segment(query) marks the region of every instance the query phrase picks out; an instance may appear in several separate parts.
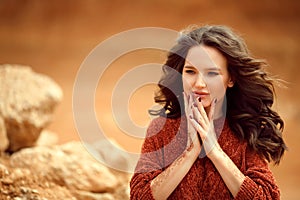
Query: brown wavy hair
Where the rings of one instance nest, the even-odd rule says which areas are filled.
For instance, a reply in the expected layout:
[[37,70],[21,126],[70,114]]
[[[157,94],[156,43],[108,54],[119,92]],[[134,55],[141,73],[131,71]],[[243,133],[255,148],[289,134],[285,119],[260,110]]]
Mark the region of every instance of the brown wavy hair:
[[182,32],[177,41],[176,45],[169,51],[166,62],[163,67],[163,75],[158,83],[159,89],[154,98],[155,102],[160,104],[164,107],[159,110],[149,110],[150,114],[155,115],[163,115],[170,118],[176,118],[184,114],[183,94],[182,73],[186,55],[191,47],[200,44],[216,48],[225,56],[228,62],[228,70],[234,82],[234,86],[226,90],[226,103],[227,109],[226,116],[230,127],[237,136],[242,140],[246,140],[251,148],[263,155],[265,159],[269,161],[273,160],[278,165],[284,153],[287,148],[283,139],[282,134],[284,123],[278,113],[271,108],[273,104],[275,95],[274,84],[277,80],[269,75],[265,70],[267,63],[263,60],[252,58],[243,39],[236,34],[229,28],[225,26],[208,26],[189,28]]

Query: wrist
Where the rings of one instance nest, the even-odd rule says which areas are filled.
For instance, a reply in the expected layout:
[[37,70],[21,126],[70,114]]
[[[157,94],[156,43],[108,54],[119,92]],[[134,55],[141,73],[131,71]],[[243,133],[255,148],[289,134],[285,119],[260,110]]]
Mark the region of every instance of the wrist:
[[208,158],[213,161],[218,159],[221,158],[224,153],[224,152],[220,146],[218,145],[220,144],[216,144],[212,149],[207,155]]
[[186,157],[184,158],[192,162],[193,163],[197,158],[200,153],[199,149],[198,151],[196,147],[192,145],[193,146],[187,149],[183,152],[182,157]]

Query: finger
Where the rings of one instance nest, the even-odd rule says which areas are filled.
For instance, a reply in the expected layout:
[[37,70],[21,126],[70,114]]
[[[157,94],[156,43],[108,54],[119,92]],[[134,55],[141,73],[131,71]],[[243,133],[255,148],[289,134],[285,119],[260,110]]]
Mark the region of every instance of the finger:
[[193,112],[193,114],[195,121],[201,125],[203,129],[206,129],[208,126],[205,121],[205,119],[203,119],[203,117],[200,112],[198,108],[199,107],[195,107],[194,105],[192,112]]
[[193,133],[193,134],[197,133],[197,131],[193,125],[191,123],[190,119],[194,119],[193,115],[191,114],[190,114],[187,120],[188,129],[189,133]]
[[191,101],[192,102],[191,98],[191,94],[188,94],[184,93],[185,108],[185,112],[187,119],[190,115],[192,118],[194,117],[192,109],[192,105]]
[[183,91],[184,105],[184,107],[186,114],[188,110],[188,95],[184,92]]
[[199,145],[201,145],[198,138],[199,137],[197,131],[191,123],[191,121],[189,119],[192,119],[193,118],[192,115],[189,115],[189,116],[188,122],[187,120],[188,126],[188,139],[187,146],[190,147],[194,145],[197,145],[199,142]]
[[[190,102],[191,98],[190,94],[188,94],[185,92],[183,92],[184,102],[185,110],[185,114],[187,119],[189,118],[193,118],[193,112],[191,110]],[[187,120],[187,127],[188,137],[188,141],[187,145],[190,146],[193,140],[194,140],[193,135],[198,134],[195,132],[197,132],[189,120]]]
[[[202,129],[202,128],[194,119],[190,119],[191,123],[197,130],[201,140],[200,139],[201,143],[199,144],[204,147],[204,151],[206,151],[202,153],[202,156],[200,157],[203,157],[211,151],[216,145],[218,143],[216,139],[213,134],[215,133],[211,132],[208,132]],[[204,153],[204,156],[203,154]]]
[[209,123],[209,118],[208,120],[207,114],[203,106],[203,104],[202,104],[200,99],[198,97],[197,102],[197,106],[199,111],[201,115],[204,120],[205,123]]
[[191,92],[189,95],[190,99],[189,97],[189,108],[192,114],[192,110],[194,106],[194,96]]
[[200,122],[202,120],[202,116],[199,110],[198,105],[195,104],[198,104],[194,102],[193,105],[192,109],[193,115],[196,120],[196,121]]
[[209,118],[208,116],[210,122],[211,120],[212,122],[213,118],[215,109],[217,100],[215,97],[211,105],[211,107],[209,113]]
[[198,123],[197,122],[195,119],[191,119],[191,117],[189,120],[192,125],[197,131],[200,136],[200,137],[202,140],[203,141],[205,140],[206,136],[206,132],[202,126]]
[[[189,100],[188,104],[187,108],[188,107],[187,111],[188,113],[188,117],[191,118],[195,118],[193,109],[194,109],[193,97],[191,93],[190,95],[189,93],[188,98],[189,96],[188,100]],[[190,121],[188,121],[189,123],[190,129],[193,129],[196,133],[196,131],[192,125],[191,126]]]

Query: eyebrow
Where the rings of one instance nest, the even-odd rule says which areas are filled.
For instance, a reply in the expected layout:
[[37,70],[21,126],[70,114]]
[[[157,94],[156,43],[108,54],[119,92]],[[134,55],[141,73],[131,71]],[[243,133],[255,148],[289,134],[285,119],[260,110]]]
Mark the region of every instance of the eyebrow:
[[[210,68],[205,68],[205,70],[216,71],[221,71],[221,69],[217,67],[208,67]],[[194,69],[198,69],[196,67],[189,65],[185,65],[184,68]]]
[[184,68],[188,68],[195,69],[196,67],[188,65],[185,65]]
[[209,68],[206,68],[206,70],[212,70],[217,71],[221,71],[221,69],[217,67],[213,67]]

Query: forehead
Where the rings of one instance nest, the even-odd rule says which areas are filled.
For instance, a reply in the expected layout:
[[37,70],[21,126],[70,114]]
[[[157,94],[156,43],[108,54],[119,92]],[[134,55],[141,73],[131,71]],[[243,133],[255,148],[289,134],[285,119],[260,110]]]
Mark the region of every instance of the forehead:
[[200,69],[211,68],[221,68],[227,69],[227,60],[225,56],[215,48],[213,47],[202,45],[196,45],[198,46],[191,47],[188,52],[187,56],[185,60],[185,66],[190,65]]

